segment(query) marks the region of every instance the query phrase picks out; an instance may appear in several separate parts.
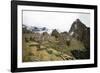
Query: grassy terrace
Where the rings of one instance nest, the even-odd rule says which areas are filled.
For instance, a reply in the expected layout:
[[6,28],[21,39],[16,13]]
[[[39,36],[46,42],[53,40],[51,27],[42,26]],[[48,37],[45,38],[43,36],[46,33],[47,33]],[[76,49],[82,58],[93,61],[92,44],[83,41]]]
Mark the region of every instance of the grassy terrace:
[[[67,60],[74,60],[76,59],[71,52],[71,51],[76,50],[84,51],[85,49],[85,48],[82,42],[79,41],[74,38],[71,40],[70,45],[69,47],[66,43],[63,43],[56,39],[52,37],[51,39],[44,41],[40,42],[32,40],[30,40],[30,36],[34,36],[31,34],[23,34],[22,40],[23,38],[22,43],[23,50],[22,48],[23,53],[22,58],[23,56],[23,62],[27,62],[42,61],[52,61]],[[25,41],[26,37],[28,37],[27,40],[26,39]]]

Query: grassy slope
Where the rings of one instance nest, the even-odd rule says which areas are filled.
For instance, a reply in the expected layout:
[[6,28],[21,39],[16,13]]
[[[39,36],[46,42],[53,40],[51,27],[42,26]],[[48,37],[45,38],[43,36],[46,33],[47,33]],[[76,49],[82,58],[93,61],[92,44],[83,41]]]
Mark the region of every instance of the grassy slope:
[[[50,61],[61,60],[65,60],[66,59],[65,56],[69,58],[67,59],[71,58],[75,59],[74,58],[70,52],[70,51],[75,50],[84,50],[85,48],[83,44],[79,41],[74,38],[71,40],[70,46],[65,45],[67,44],[62,45],[62,44],[58,42],[60,41],[58,41],[54,39],[53,39],[49,41],[43,41],[41,45],[38,44],[40,43],[33,41],[25,42],[25,38],[26,36],[29,37],[33,35],[31,34],[24,34],[22,40],[23,38],[23,44],[22,42],[23,46],[22,44],[23,50],[23,62],[36,61]],[[39,45],[40,47],[41,48],[38,47]]]

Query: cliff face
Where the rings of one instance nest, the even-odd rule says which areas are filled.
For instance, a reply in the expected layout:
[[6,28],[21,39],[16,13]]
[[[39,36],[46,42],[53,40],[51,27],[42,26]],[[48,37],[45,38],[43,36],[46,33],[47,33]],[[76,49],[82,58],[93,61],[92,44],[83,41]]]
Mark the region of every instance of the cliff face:
[[90,28],[86,27],[85,24],[84,24],[78,19],[75,20],[77,21],[74,21],[69,32],[70,35],[78,40],[82,41],[84,44],[86,48],[90,48]]
[[85,50],[84,51],[76,50],[71,51],[72,53],[76,59],[89,59],[90,57],[90,28],[86,27],[85,24],[84,24],[78,19],[75,20],[77,21],[74,21],[69,32],[70,35],[74,38],[80,41],[84,44]]

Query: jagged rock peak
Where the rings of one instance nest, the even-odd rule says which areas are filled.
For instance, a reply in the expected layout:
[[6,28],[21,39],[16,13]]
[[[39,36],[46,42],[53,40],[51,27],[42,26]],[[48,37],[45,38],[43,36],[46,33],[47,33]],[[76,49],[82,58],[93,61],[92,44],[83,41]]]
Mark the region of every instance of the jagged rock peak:
[[80,19],[76,19],[73,24],[78,24],[79,23],[83,24]]

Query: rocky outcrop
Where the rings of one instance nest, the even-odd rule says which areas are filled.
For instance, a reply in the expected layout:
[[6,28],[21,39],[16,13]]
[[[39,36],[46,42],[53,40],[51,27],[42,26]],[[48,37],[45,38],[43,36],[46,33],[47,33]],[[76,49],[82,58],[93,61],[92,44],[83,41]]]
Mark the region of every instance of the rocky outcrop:
[[74,21],[69,32],[70,35],[84,43],[84,44],[86,48],[90,48],[90,28],[86,27],[85,24],[84,24],[78,19],[75,21]]
[[60,34],[56,29],[54,29],[51,34],[51,36],[55,36],[53,37],[57,38],[61,35]]
[[71,36],[75,38],[83,43],[85,47],[85,50],[84,51],[76,50],[71,51],[75,58],[78,59],[89,59],[90,57],[90,28],[86,27],[85,24],[84,24],[78,19],[74,22],[73,23],[69,32]]

